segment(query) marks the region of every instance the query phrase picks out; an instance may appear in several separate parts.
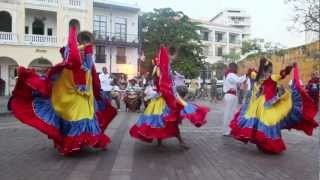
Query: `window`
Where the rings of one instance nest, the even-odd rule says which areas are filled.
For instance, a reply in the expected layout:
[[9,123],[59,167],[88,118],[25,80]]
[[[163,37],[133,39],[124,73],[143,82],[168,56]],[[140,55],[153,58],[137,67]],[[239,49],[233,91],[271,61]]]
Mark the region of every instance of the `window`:
[[44,26],[44,25],[43,21],[39,19],[35,19],[32,25],[32,34],[39,35],[44,35],[44,29],[45,31]]
[[0,32],[12,32],[12,18],[10,14],[8,12],[4,11],[0,11]]
[[116,60],[117,64],[126,64],[126,51],[125,47],[117,47],[117,58]]
[[209,32],[203,31],[201,31],[201,39],[205,41],[209,41]]
[[216,32],[215,35],[216,42],[225,42],[224,40],[224,36],[223,38],[224,34],[223,32]]
[[116,18],[115,21],[115,40],[126,41],[127,29],[127,19],[125,18]]
[[223,48],[221,47],[217,47],[216,50],[216,56],[220,56],[219,57],[223,56]]
[[99,39],[106,39],[107,29],[107,17],[105,16],[101,16],[97,15],[95,16],[94,17],[94,25],[93,29],[95,37]]
[[29,34],[29,27],[27,26],[25,26],[25,34]]
[[230,33],[229,36],[229,43],[236,44],[240,43],[239,42],[238,40],[238,36],[239,35],[235,34]]
[[52,28],[48,28],[47,30],[47,34],[48,36],[52,36],[53,35],[53,31]]
[[205,46],[203,50],[204,55],[207,56],[212,56],[212,51],[210,46]]
[[106,62],[105,47],[106,46],[98,46],[97,44],[96,49],[96,58],[95,62],[98,63],[104,63]]

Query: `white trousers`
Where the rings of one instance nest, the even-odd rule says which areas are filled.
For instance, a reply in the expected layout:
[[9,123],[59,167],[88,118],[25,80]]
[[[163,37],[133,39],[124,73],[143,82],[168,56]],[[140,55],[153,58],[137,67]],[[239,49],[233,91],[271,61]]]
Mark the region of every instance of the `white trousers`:
[[230,130],[229,125],[233,117],[236,112],[238,104],[238,97],[234,95],[230,94],[225,94],[224,98],[225,104],[224,114],[223,129],[223,135],[228,135],[230,134]]

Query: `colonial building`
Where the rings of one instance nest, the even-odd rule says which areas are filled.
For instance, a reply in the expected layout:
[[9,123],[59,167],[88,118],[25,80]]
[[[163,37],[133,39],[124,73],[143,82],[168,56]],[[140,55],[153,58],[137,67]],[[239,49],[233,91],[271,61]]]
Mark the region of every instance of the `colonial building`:
[[250,37],[251,31],[251,17],[246,11],[239,9],[227,9],[225,10],[224,10],[219,13],[213,18],[209,21],[212,23],[220,24],[230,26],[238,29],[242,31],[242,38],[245,39]]
[[113,73],[124,73],[131,77],[137,75],[138,67],[138,58],[140,44],[139,39],[138,33],[139,29],[139,23],[138,19],[140,11],[137,5],[126,4],[106,1],[94,1],[93,6],[94,10],[93,11],[94,14],[93,19],[93,30],[95,38],[96,48],[95,56],[97,69],[101,71],[102,67],[105,66]]
[[202,41],[205,46],[204,51],[206,58],[206,62],[212,64],[223,60],[223,56],[229,54],[234,54],[241,53],[242,41],[250,36],[251,18],[246,12],[242,10],[237,10],[231,9],[229,10],[225,10],[221,12],[209,21],[201,20],[193,20],[200,23],[200,24],[207,29],[200,32]]
[[[98,72],[101,72],[102,66],[107,66],[110,71],[114,73],[124,73],[133,76],[137,74],[138,49],[139,45],[138,32],[138,17],[140,10],[136,5],[125,4],[101,0],[0,0],[0,77],[2,80],[0,83],[0,95],[9,95],[15,85],[16,76],[15,69],[19,66],[31,67],[35,68],[40,72],[44,71],[49,67],[61,61],[61,57],[59,53],[59,48],[66,44],[70,25],[76,25],[80,31],[85,30],[94,33],[96,43],[95,52],[95,60]],[[5,87],[2,85],[4,80]]]
[[39,70],[40,72],[44,70],[48,67],[61,61],[61,57],[59,53],[59,48],[66,44],[68,31],[70,25],[76,25],[81,30],[85,30],[92,31],[93,23],[92,25],[93,2],[89,0],[0,0],[0,78],[5,81],[4,94],[9,96],[15,84],[15,70],[18,66],[33,67]]

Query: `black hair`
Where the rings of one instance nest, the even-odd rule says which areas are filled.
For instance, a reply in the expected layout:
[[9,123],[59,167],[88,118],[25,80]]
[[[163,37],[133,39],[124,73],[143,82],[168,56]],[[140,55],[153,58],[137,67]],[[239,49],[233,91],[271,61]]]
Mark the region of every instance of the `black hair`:
[[230,63],[229,65],[229,69],[234,70],[236,70],[238,67],[236,63]]
[[177,53],[177,49],[173,46],[169,47],[169,54],[171,55],[175,55]]
[[262,79],[264,72],[266,72],[270,67],[271,69],[273,65],[272,64],[269,60],[264,57],[263,56],[260,60],[260,62],[258,72],[256,79],[256,81],[258,81]]

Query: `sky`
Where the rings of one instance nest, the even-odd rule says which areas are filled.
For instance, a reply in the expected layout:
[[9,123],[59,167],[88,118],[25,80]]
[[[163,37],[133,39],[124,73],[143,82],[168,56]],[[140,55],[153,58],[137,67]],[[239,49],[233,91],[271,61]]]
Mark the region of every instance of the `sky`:
[[296,31],[288,31],[288,27],[292,24],[289,17],[293,15],[292,9],[284,2],[286,0],[112,0],[114,1],[133,4],[137,3],[143,12],[151,11],[155,8],[160,8],[169,7],[177,11],[182,11],[190,17],[198,19],[206,19],[208,20],[224,9],[231,8],[235,8],[245,10],[251,15],[252,21],[252,25],[251,29],[252,33],[252,38],[262,38],[269,41],[283,45],[286,47],[292,47],[304,44],[305,37],[304,34]]

